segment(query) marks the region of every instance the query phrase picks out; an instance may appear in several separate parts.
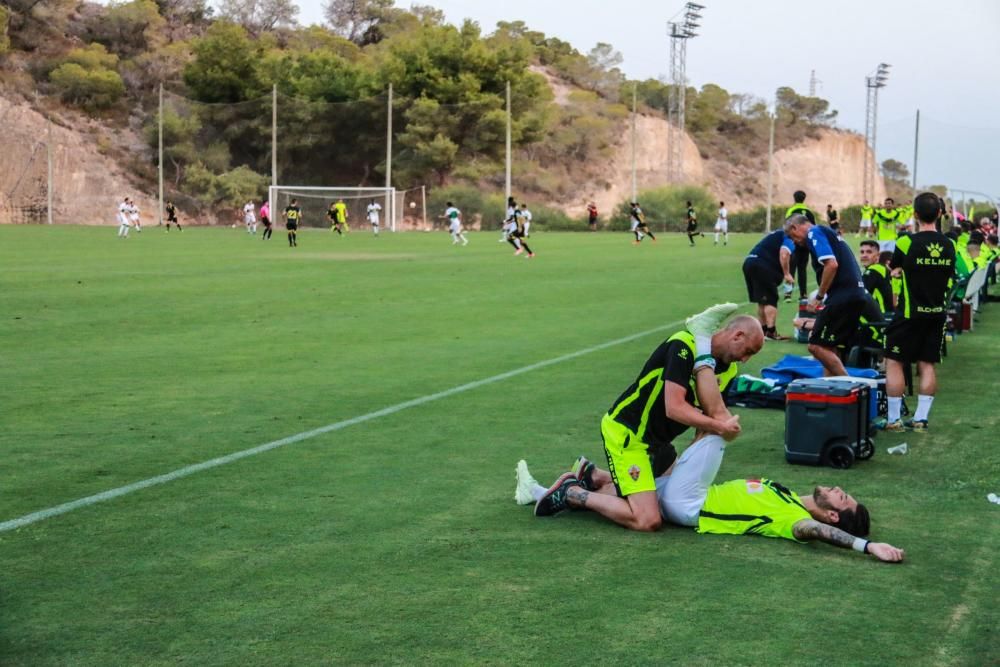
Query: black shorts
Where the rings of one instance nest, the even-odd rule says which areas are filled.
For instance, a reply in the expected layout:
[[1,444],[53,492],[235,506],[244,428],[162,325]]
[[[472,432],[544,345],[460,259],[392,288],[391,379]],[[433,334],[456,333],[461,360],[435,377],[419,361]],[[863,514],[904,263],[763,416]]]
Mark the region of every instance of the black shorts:
[[286,229],[291,231],[296,230],[297,230],[298,226],[298,225],[297,221],[287,221],[286,224]]
[[857,335],[861,316],[865,309],[866,299],[860,298],[829,304],[818,313],[814,325],[813,331],[809,339],[809,343],[826,347],[846,347]]
[[650,446],[649,450],[650,460],[653,471],[654,478],[663,475],[677,459],[677,453],[675,448],[671,442],[665,445],[655,446]]
[[778,302],[778,295],[777,286],[782,280],[781,275],[773,271],[762,261],[752,258],[747,258],[743,264],[743,272],[747,288],[749,302],[767,306],[776,306]]
[[697,226],[697,222],[689,222],[687,226],[687,232],[692,232],[696,231]]
[[271,223],[270,219],[266,216],[262,216],[261,218],[262,224],[266,227],[270,227],[272,223]]
[[919,362],[940,363],[946,324],[946,319],[937,317],[909,319],[897,316],[886,329],[886,348],[885,357],[906,363]]

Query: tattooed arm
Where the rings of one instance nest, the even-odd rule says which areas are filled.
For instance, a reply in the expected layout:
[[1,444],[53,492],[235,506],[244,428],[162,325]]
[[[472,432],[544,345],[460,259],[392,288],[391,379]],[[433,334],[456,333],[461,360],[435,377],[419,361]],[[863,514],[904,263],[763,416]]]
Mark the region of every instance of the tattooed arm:
[[[843,548],[852,548],[856,538],[848,533],[833,526],[811,519],[804,519],[793,525],[793,534],[795,538],[803,541],[818,540]],[[867,542],[866,552],[883,561],[890,562],[898,562],[903,560],[904,551],[884,543]]]

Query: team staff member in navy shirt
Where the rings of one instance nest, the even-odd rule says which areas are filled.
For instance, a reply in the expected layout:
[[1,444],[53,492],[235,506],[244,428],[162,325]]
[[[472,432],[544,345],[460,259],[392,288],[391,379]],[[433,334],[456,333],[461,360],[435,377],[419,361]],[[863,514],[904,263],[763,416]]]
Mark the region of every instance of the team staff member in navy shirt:
[[825,376],[839,376],[847,374],[839,352],[846,346],[858,330],[860,319],[869,297],[864,287],[859,267],[848,245],[839,239],[836,232],[827,227],[814,225],[804,215],[796,214],[785,220],[784,231],[797,245],[807,247],[814,267],[821,279],[815,298],[809,302],[809,310],[817,310],[823,306],[818,315],[809,342],[809,351],[823,365]]
[[758,317],[766,338],[774,340],[787,340],[787,337],[779,335],[776,330],[776,321],[778,297],[777,287],[784,281],[790,282],[794,279],[790,274],[790,259],[795,247],[790,238],[786,236],[783,230],[778,230],[765,235],[746,257],[742,267],[748,292],[748,300],[758,305]]

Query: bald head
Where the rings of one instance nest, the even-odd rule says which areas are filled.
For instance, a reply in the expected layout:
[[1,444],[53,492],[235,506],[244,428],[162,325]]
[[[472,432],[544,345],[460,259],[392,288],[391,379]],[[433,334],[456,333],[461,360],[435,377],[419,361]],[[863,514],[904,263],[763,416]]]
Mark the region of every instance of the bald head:
[[739,315],[734,317],[719,331],[712,337],[712,353],[717,359],[726,363],[739,362],[744,362],[760,351],[764,344],[764,334],[760,322],[754,317],[747,315]]
[[758,319],[749,315],[737,315],[730,320],[724,328],[727,330],[736,330],[741,331],[748,336],[752,336],[758,334],[763,337],[763,329]]

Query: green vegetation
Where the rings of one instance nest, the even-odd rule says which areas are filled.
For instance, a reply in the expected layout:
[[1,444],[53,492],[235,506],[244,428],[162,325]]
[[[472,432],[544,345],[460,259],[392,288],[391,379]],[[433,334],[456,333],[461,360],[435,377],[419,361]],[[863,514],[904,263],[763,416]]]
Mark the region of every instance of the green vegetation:
[[[871,507],[874,537],[906,548],[907,563],[887,566],[848,550],[754,537],[708,536],[669,526],[657,534],[632,534],[584,512],[539,520],[513,502],[514,464],[522,456],[542,483],[549,483],[580,454],[601,460],[598,418],[634,377],[667,329],[33,524],[1,535],[3,609],[0,660],[6,667],[64,665],[562,664],[570,647],[599,654],[605,664],[746,664],[771,655],[790,665],[988,665],[998,663],[995,555],[1000,547],[996,506],[985,501],[1000,476],[993,368],[1000,363],[1000,310],[988,303],[973,332],[948,347],[929,434],[878,435],[876,457],[845,471],[786,465],[783,459],[781,411],[739,410],[744,432],[727,450],[722,479],[767,475],[802,493],[819,484],[841,485]],[[636,248],[625,234],[538,234],[533,261],[512,257],[492,233],[472,234],[468,248],[454,248],[444,233],[336,237],[325,231],[305,231],[294,254],[277,231],[269,244],[240,230],[192,228],[168,234],[154,228],[120,243],[111,228],[0,226],[5,289],[0,292],[0,401],[4,407],[1,521],[672,323],[714,301],[746,297],[738,265],[755,237],[734,235],[729,247],[689,249],[679,233]],[[754,374],[784,353],[804,353],[802,345],[770,342],[746,370]],[[888,456],[884,448],[908,441],[907,456]],[[781,303],[780,321],[787,324],[795,309]]]
[[[585,53],[520,21],[500,22],[491,33],[471,21],[449,26],[440,11],[428,7],[398,8],[392,0],[334,0],[327,5],[328,27],[295,25],[296,7],[288,0],[225,0],[214,18],[206,0],[139,0],[75,6],[67,0],[13,0],[10,48],[39,52],[29,68],[42,90],[99,115],[109,124],[125,124],[138,111],[150,151],[131,167],[143,175],[156,160],[157,93],[161,82],[167,89],[164,144],[166,181],[183,208],[222,210],[232,205],[219,183],[236,179],[248,185],[271,172],[271,91],[278,88],[280,181],[308,185],[370,185],[384,182],[388,87],[393,86],[393,180],[401,188],[423,183],[436,188],[459,185],[495,191],[503,187],[506,84],[511,86],[515,192],[534,201],[572,201],[583,183],[606,184],[603,168],[624,133],[634,85],[644,113],[664,114],[671,87],[658,81],[628,82],[620,68],[622,57],[611,44],[601,42]],[[687,124],[704,155],[747,167],[766,150],[767,108],[763,100],[708,84],[687,91]],[[787,87],[777,93],[779,147],[802,140],[835,117],[824,100],[799,96]],[[557,101],[539,68],[578,87]],[[760,184],[751,179],[736,185],[738,195],[755,193]]]
[[81,49],[74,49],[69,52],[62,63],[50,72],[49,79],[55,89],[64,101],[92,110],[109,108],[125,93],[124,85],[119,74],[113,69],[119,60],[115,54],[108,53],[104,46],[96,43]]

